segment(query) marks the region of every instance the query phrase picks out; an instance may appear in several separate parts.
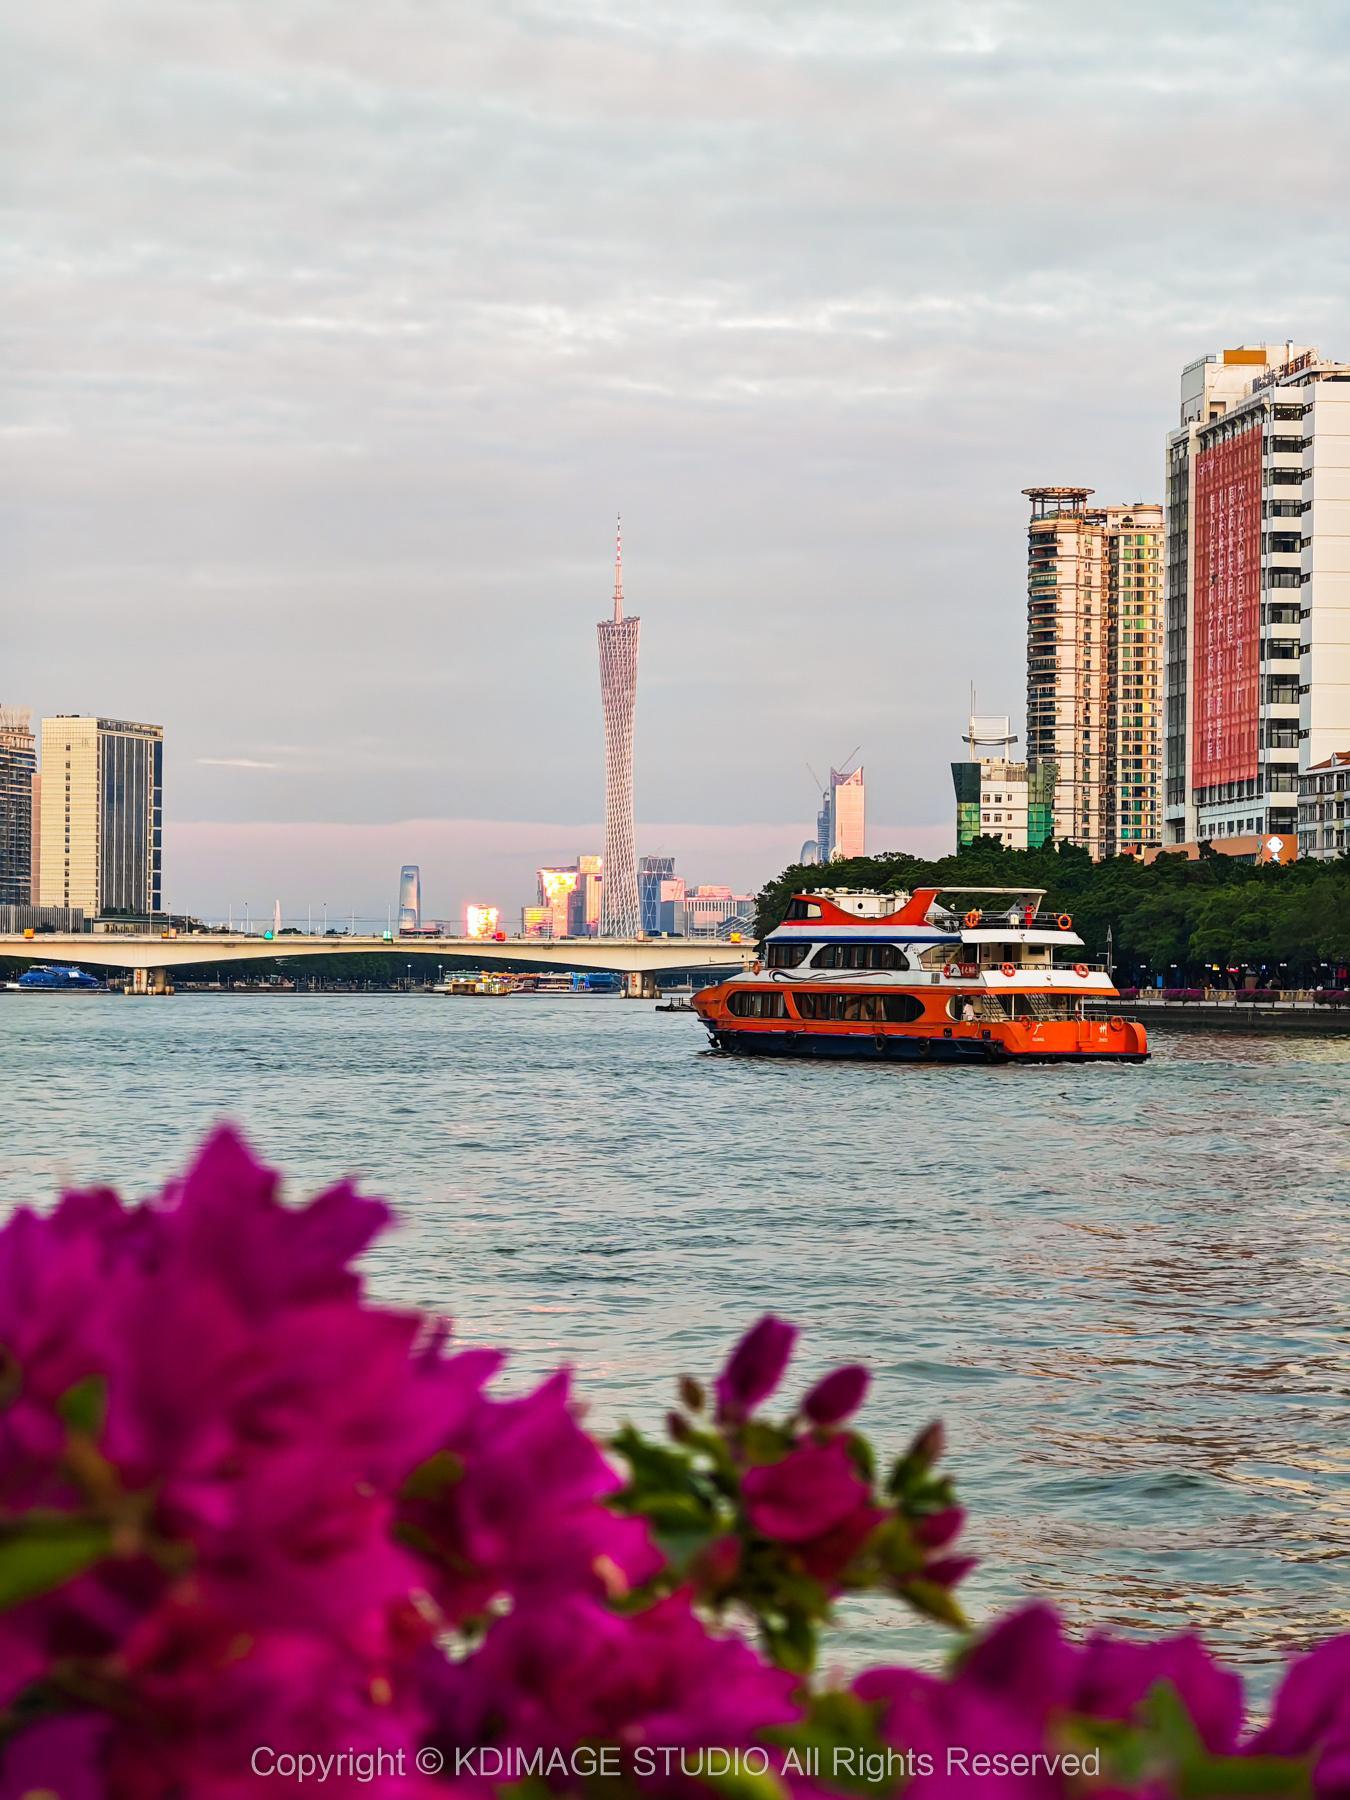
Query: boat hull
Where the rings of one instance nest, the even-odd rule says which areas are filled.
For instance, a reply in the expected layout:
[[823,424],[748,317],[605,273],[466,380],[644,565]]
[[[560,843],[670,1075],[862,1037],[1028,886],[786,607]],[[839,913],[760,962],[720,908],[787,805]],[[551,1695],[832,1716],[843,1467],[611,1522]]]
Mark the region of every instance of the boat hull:
[[709,1029],[713,1047],[728,1054],[823,1059],[861,1060],[904,1063],[962,1064],[984,1066],[1022,1062],[1049,1063],[1125,1062],[1138,1064],[1148,1060],[1148,1050],[1137,1048],[1132,1039],[1128,1048],[1098,1047],[1092,1044],[1011,1046],[994,1036],[987,1037],[884,1034],[825,1034],[800,1031]]

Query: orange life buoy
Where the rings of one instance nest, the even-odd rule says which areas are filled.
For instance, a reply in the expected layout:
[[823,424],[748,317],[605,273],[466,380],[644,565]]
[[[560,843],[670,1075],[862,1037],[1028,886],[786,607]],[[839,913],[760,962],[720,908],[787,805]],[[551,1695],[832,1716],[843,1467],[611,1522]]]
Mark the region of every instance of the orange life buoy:
[[955,979],[959,978],[961,971],[959,965],[953,964],[948,964],[943,967],[942,973],[944,977],[950,979]]
[[965,914],[964,923],[967,928],[972,929],[980,924],[981,914],[978,910],[972,909]]
[[1058,917],[1057,923],[1060,930],[1067,931],[1071,929],[1073,923],[1071,915],[1067,913],[1061,913]]
[[1011,963],[1006,962],[1001,965],[1001,973],[1006,977],[1010,978],[1016,975],[1016,971],[1015,966]]
[[1122,1017],[1117,1015],[1110,1018],[1108,1022],[1109,1028],[1113,1031],[1124,1031],[1126,1022]]
[[1090,971],[1087,965],[1082,963],[1074,964],[1074,971],[1075,975],[1081,978],[1087,977]]

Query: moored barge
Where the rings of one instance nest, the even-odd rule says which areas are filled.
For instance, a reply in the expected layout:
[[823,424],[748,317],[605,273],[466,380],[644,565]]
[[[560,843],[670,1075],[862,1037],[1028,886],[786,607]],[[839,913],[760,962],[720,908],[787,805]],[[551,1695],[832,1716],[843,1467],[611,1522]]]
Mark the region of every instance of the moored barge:
[[759,959],[744,971],[695,995],[694,1004],[717,1048],[730,1053],[965,1063],[1143,1061],[1149,1056],[1145,1028],[1118,1015],[1088,1010],[1118,996],[1107,972],[1085,960],[1083,941],[1067,912],[1041,919],[1044,890],[1015,888],[929,888],[891,895],[830,888],[794,895],[783,922],[763,940]]

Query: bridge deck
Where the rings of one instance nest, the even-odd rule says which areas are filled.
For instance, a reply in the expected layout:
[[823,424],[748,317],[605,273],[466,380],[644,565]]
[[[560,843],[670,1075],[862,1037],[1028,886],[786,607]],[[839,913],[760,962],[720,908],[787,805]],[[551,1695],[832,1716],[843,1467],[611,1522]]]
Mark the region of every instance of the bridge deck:
[[756,955],[755,943],[686,939],[563,939],[385,938],[372,936],[285,935],[269,941],[258,935],[193,933],[175,937],[95,932],[33,936],[0,934],[0,956],[35,962],[127,969],[174,969],[196,964],[242,962],[281,958],[373,954],[478,966],[514,965],[553,969],[605,970],[620,973],[655,973],[673,970],[734,970],[747,964]]

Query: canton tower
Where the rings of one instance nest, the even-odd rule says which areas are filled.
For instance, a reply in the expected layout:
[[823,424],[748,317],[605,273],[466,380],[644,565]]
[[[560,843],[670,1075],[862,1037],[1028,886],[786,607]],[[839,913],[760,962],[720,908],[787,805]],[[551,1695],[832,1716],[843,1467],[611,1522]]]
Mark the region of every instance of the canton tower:
[[640,624],[640,618],[623,616],[621,527],[617,530],[613,617],[597,623],[605,745],[605,837],[601,903],[601,935],[607,937],[634,937],[641,926],[636,867],[633,784],[633,737]]

